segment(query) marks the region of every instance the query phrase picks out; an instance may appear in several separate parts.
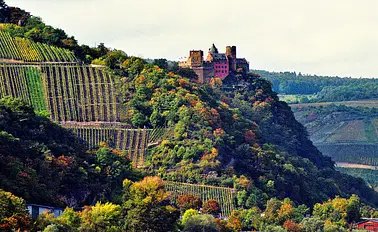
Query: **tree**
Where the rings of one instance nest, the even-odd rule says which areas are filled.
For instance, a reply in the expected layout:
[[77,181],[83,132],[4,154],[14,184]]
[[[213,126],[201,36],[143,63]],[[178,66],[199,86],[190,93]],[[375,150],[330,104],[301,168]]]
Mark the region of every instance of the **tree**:
[[110,203],[100,204],[102,203],[96,203],[96,205],[87,207],[81,212],[82,223],[79,229],[81,231],[90,232],[105,231],[109,231],[113,232],[122,231],[120,226],[121,206]]
[[79,213],[76,212],[72,209],[74,208],[69,208],[67,207],[64,211],[62,215],[59,218],[62,222],[63,223],[72,228],[79,228],[82,221],[81,217],[80,217]]
[[341,226],[337,225],[333,223],[325,223],[324,228],[324,232],[346,232],[347,230]]
[[324,222],[323,221],[319,219],[314,217],[309,217],[311,218],[305,218],[300,224],[303,230],[303,232],[310,232],[319,231],[323,231],[324,226]]
[[360,210],[361,206],[360,198],[356,195],[353,194],[350,198],[349,197],[347,208],[346,206],[347,220],[350,223],[355,223],[361,220],[361,214]]
[[4,1],[5,0],[0,0],[0,23],[5,23],[6,18],[7,20],[8,11],[8,7]]
[[217,226],[215,222],[215,220],[213,216],[208,214],[204,214],[202,215],[196,215],[189,218],[186,223],[184,229],[185,232],[205,232],[203,231],[210,232],[218,232]]
[[313,215],[325,221],[329,221],[337,224],[338,225],[345,226],[349,223],[358,221],[360,218],[360,201],[359,196],[353,195],[348,199],[339,197],[338,196],[323,203],[322,204],[318,203],[314,206]]
[[218,202],[215,200],[214,199],[210,199],[203,204],[203,208],[202,209],[203,213],[205,213],[210,214],[214,216],[218,216],[221,211],[221,209]]
[[31,219],[26,209],[25,201],[23,199],[16,196],[9,192],[3,191],[5,190],[0,189],[0,231],[12,231],[18,229],[23,230],[21,231],[30,229],[31,223]]
[[95,154],[96,168],[100,175],[102,185],[103,191],[103,196],[100,196],[105,200],[109,199],[116,200],[121,197],[122,193],[122,181],[126,178],[135,179],[135,173],[132,167],[130,160],[125,152],[121,152],[115,149],[111,149],[105,146],[99,148]]
[[289,232],[301,232],[301,228],[300,224],[297,223],[291,220],[287,220],[283,225],[284,228]]
[[227,228],[233,229],[231,230],[235,231],[241,231],[243,227],[242,228],[241,216],[241,212],[239,211],[235,211],[234,209],[231,214],[229,218],[228,217]]
[[278,212],[281,208],[283,204],[282,203],[281,201],[276,198],[271,198],[267,203],[265,211],[264,210],[266,221],[270,224],[278,224],[279,222],[279,217]]
[[171,206],[169,198],[170,194],[164,190],[164,182],[158,177],[146,177],[141,181],[133,183],[128,180],[124,180],[124,202],[122,206],[123,229],[127,231],[154,231],[159,232],[172,231],[176,226],[177,221],[179,217],[179,211],[175,208]]
[[241,223],[244,230],[259,230],[261,225],[263,221],[263,217],[261,215],[261,211],[259,208],[255,207],[245,210],[242,210],[240,216]]
[[273,225],[269,225],[267,226],[261,231],[266,232],[287,232],[286,229],[285,229],[280,226]]
[[163,69],[167,70],[168,68],[168,64],[167,59],[161,58],[159,59],[154,59],[153,61],[153,65],[155,65]]
[[184,227],[186,223],[190,217],[194,216],[199,214],[198,210],[193,209],[190,209],[186,210],[181,219],[181,223]]
[[196,196],[194,196],[190,194],[185,194],[187,195],[182,195],[177,198],[176,203],[177,205],[180,209],[183,212],[189,209],[194,209],[198,210],[201,208],[202,204],[202,202],[200,198]]

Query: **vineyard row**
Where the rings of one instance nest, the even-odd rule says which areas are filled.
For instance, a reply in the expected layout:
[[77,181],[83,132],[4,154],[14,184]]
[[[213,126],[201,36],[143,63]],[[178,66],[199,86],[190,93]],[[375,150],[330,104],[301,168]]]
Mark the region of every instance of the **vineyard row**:
[[10,34],[0,30],[0,58],[6,59],[21,60],[27,62],[77,62],[77,60],[73,53],[67,49],[60,48],[43,44],[38,42],[36,43],[30,40],[22,38],[16,37],[14,38],[10,36]]
[[193,184],[183,183],[178,182],[166,181],[165,186],[166,191],[173,193],[171,199],[174,204],[178,196],[188,194],[200,197],[203,202],[209,201],[207,200],[213,199],[217,201],[220,205],[221,209],[221,216],[229,216],[234,209],[234,202],[236,190],[231,188],[219,187],[214,186]]

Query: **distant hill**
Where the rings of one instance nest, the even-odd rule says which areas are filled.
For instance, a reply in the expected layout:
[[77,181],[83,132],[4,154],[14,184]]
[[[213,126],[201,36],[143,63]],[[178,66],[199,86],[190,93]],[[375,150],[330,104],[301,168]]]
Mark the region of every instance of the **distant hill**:
[[314,97],[310,97],[310,99],[305,99],[305,102],[316,102],[339,101],[370,99],[378,99],[378,79],[364,78],[346,78],[325,76],[309,75],[302,75],[301,73],[289,72],[270,72],[262,70],[250,70],[254,73],[258,74],[263,78],[270,81],[273,85],[273,90],[280,94],[291,95],[314,95]]

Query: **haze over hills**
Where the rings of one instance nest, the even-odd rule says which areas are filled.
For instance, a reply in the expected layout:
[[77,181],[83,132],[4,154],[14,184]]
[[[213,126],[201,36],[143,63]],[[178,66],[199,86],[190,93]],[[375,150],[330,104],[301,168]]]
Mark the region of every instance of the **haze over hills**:
[[[351,223],[359,221],[361,217],[372,217],[378,213],[372,207],[378,206],[378,194],[361,179],[337,172],[330,158],[322,155],[308,138],[304,126],[297,121],[289,106],[279,99],[270,82],[239,66],[235,54],[226,52],[226,59],[232,66],[226,76],[199,78],[194,68],[206,61],[195,59],[185,68],[164,59],[156,59],[149,63],[142,58],[131,56],[120,50],[110,49],[103,44],[93,47],[78,44],[75,38],[18,8],[9,8],[0,0],[0,40],[1,44],[0,57],[0,168],[0,230],[22,229],[36,231],[181,231],[235,231],[248,230],[275,231],[296,229],[306,231],[345,231]],[[32,209],[40,204],[68,207],[60,217],[25,212],[25,199],[27,203],[37,203]],[[213,51],[214,65],[217,52]]]

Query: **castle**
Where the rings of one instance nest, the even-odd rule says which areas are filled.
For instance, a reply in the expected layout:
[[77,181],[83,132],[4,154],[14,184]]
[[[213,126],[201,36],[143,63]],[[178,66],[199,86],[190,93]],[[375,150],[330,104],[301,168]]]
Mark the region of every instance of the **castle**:
[[214,44],[213,44],[208,53],[206,60],[203,59],[204,54],[202,50],[194,50],[190,51],[190,55],[186,61],[179,62],[179,67],[184,68],[189,68],[193,70],[198,76],[198,81],[202,83],[206,82],[211,78],[218,78],[223,79],[227,77],[230,73],[243,71],[244,72],[249,72],[249,62],[244,58],[237,58],[236,53],[236,46],[226,46],[226,53],[220,53]]

